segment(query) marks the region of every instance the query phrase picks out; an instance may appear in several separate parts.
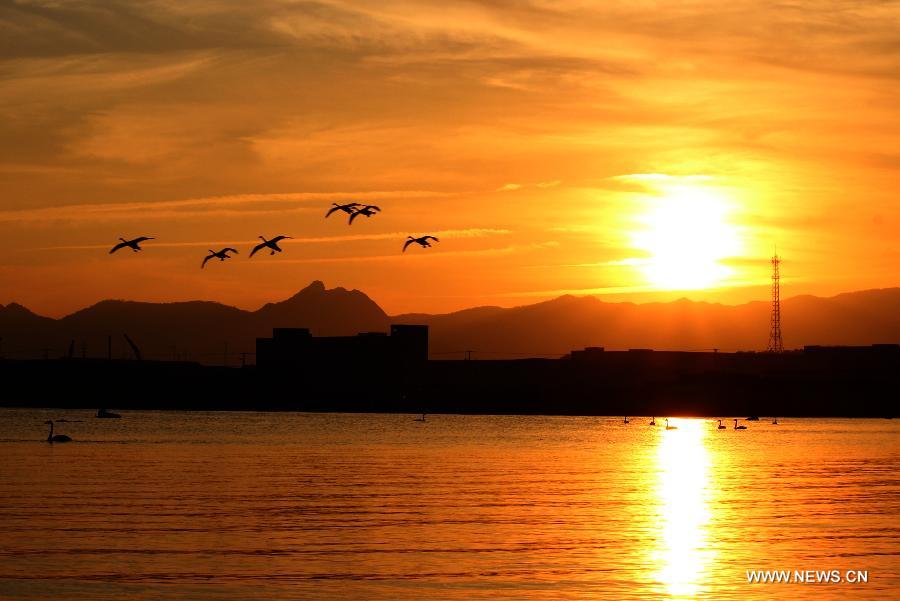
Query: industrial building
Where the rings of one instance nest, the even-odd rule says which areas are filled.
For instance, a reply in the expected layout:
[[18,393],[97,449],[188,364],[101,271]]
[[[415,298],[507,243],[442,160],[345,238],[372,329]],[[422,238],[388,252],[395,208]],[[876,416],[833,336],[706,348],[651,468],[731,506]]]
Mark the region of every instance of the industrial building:
[[314,337],[307,328],[274,328],[272,338],[259,338],[256,342],[256,363],[259,368],[299,368],[303,367],[319,369],[337,368],[346,372],[371,369],[381,371],[397,368],[414,368],[424,364],[428,357],[428,325],[392,325],[389,333],[377,332],[361,333],[355,336],[338,336]]

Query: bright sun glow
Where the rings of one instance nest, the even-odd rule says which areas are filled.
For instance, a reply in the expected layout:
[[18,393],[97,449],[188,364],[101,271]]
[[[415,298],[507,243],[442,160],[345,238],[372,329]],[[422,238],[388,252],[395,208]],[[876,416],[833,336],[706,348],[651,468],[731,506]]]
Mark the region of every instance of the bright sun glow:
[[714,190],[700,186],[680,185],[665,188],[659,198],[654,198],[646,213],[638,219],[644,227],[634,234],[632,241],[634,246],[649,253],[650,257],[640,263],[645,276],[652,285],[660,289],[681,290],[714,287],[721,284],[734,271],[721,263],[722,259],[740,254],[740,242],[736,227],[728,222],[729,203]]

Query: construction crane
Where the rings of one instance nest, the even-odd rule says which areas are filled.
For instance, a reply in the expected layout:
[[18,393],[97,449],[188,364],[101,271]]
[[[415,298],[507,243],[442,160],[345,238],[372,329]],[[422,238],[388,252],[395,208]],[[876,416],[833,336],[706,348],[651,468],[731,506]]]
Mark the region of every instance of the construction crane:
[[127,334],[122,334],[134,353],[135,357],[138,361],[142,361],[142,356],[139,348],[134,342]]

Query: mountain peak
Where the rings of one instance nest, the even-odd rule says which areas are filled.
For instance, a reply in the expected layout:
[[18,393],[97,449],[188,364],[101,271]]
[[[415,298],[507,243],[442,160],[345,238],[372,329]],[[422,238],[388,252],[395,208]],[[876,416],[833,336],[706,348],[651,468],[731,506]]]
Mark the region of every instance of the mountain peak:
[[16,302],[12,302],[5,306],[0,305],[0,311],[4,311],[9,314],[26,315],[36,315],[30,310],[26,307]]
[[258,317],[266,320],[277,327],[308,327],[317,335],[352,335],[362,331],[386,331],[389,327],[389,319],[382,309],[363,292],[339,287],[328,289],[322,281],[315,280],[288,299],[275,303],[268,303],[255,312]]
[[347,295],[360,296],[368,298],[365,294],[357,290],[348,290],[342,287],[337,287],[330,289],[326,287],[325,283],[320,280],[315,280],[284,301],[274,303],[269,303],[265,306],[287,303],[306,302],[316,299],[324,300],[329,298],[333,300],[337,297],[342,297]]
[[0,303],[0,338],[8,337],[15,338],[14,331],[20,327],[33,336],[35,333],[34,327],[42,326],[53,323],[52,319],[36,314],[26,307],[16,302],[12,302],[5,306]]
[[326,287],[324,283],[320,280],[314,280],[305,288],[300,291],[300,293],[307,292],[322,292],[326,291]]

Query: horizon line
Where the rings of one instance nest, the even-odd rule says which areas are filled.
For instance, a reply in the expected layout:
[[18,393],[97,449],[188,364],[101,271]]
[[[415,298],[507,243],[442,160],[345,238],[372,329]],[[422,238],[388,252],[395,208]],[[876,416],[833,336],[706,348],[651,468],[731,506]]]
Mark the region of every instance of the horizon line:
[[[269,305],[283,303],[320,282],[325,292],[344,290],[349,293],[358,292],[362,294],[373,303],[389,318],[396,318],[411,315],[422,315],[432,317],[450,315],[476,309],[491,308],[510,310],[538,305],[569,297],[579,299],[594,299],[601,303],[642,306],[681,303],[685,302],[725,307],[740,307],[758,303],[770,303],[767,299],[752,300],[734,304],[692,299],[685,296],[670,300],[632,301],[610,301],[602,299],[596,294],[574,294],[567,292],[554,296],[548,293],[547,298],[531,303],[505,306],[493,304],[473,305],[452,311],[442,312],[409,311],[391,314],[384,310],[381,305],[364,291],[356,288],[346,288],[342,286],[327,288],[323,280],[315,279],[289,296],[280,300],[265,302],[255,309],[248,309],[217,300],[203,299],[191,299],[160,301],[122,298],[104,298],[56,317],[35,312],[26,305],[14,300],[0,304],[0,310],[12,307],[20,307],[36,316],[57,321],[104,303],[112,302],[157,305],[165,305],[199,303],[220,305],[248,313],[254,313]],[[826,300],[850,294],[896,290],[900,289],[899,285],[895,286],[844,291],[832,295],[822,296],[811,294],[800,294],[784,298],[782,303],[799,298],[812,298]],[[636,292],[663,293],[690,292],[676,290],[670,291],[636,290],[640,287],[622,287],[630,289],[620,293]],[[506,293],[494,295],[520,298],[534,295],[540,295],[539,291],[538,292]],[[601,287],[583,290],[602,290]]]

